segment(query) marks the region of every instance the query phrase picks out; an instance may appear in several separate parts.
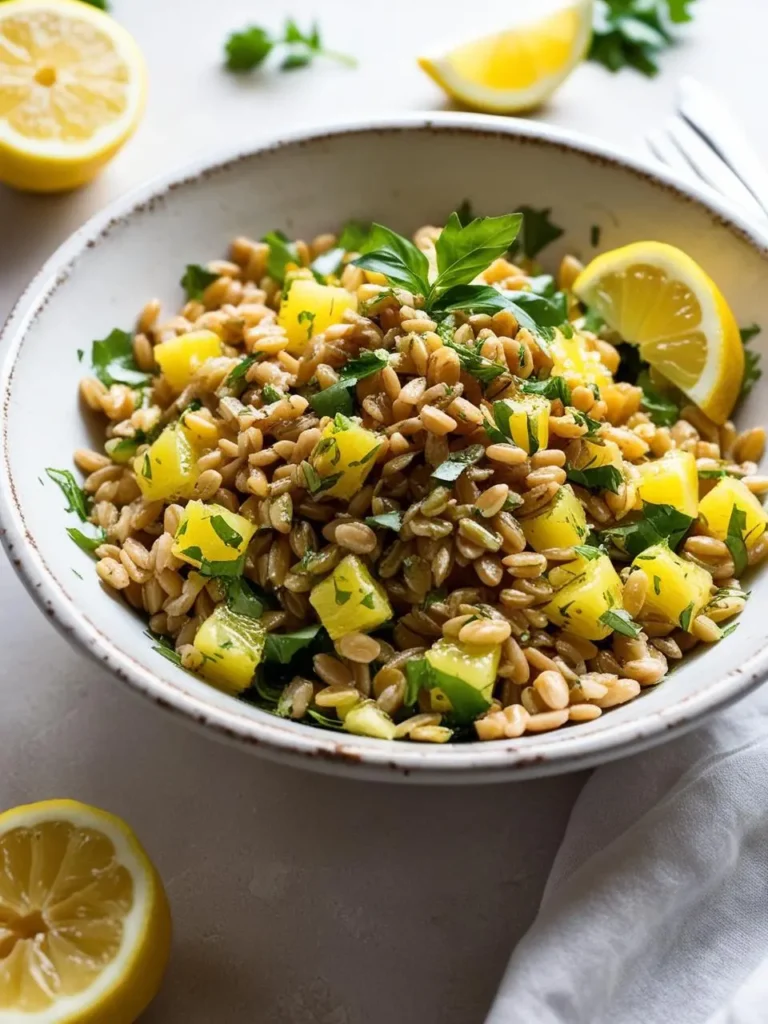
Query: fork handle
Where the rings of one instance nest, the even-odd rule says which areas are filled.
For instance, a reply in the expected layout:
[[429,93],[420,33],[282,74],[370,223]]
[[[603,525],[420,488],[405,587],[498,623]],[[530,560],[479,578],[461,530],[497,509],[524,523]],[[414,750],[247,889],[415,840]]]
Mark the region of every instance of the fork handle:
[[693,78],[685,77],[680,82],[680,111],[684,117],[713,147],[754,196],[764,211],[768,214],[768,175],[760,159],[726,105],[711,91]]

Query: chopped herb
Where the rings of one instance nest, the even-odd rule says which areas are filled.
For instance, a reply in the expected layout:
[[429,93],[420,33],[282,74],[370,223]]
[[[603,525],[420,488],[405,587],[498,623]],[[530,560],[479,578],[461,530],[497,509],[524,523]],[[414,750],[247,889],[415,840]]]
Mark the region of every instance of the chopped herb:
[[364,465],[376,456],[383,445],[379,444],[367,452],[361,459],[352,461],[348,464],[350,468]]
[[437,588],[428,592],[422,603],[422,609],[427,610],[435,604],[444,602],[448,596],[447,591],[443,588]]
[[655,595],[659,596],[661,592],[661,578],[657,575],[653,575],[653,586]]
[[373,591],[370,591],[361,601],[361,605],[371,610],[375,609],[375,595]]
[[101,528],[97,528],[97,533],[93,536],[88,536],[79,529],[74,527],[69,527],[66,531],[69,536],[77,545],[82,550],[89,554],[93,554],[100,545],[106,542],[107,537],[106,532]]
[[338,605],[343,605],[348,602],[352,595],[352,591],[346,591],[339,588],[336,578],[334,576],[333,581],[334,585],[335,603]]
[[269,404],[282,400],[284,396],[282,393],[273,386],[269,384],[265,384],[262,388],[262,398]]
[[271,632],[267,634],[264,651],[264,660],[270,662],[275,662],[285,665],[289,664],[297,652],[308,646],[316,639],[322,627],[318,625],[312,625],[290,633],[277,633]]
[[517,380],[518,389],[525,394],[533,394],[543,396],[551,401],[559,399],[565,407],[571,404],[571,392],[566,380],[560,376],[551,376],[543,380]]
[[635,522],[624,526],[611,528],[602,532],[603,539],[609,540],[632,557],[636,557],[648,548],[657,544],[666,542],[673,551],[677,549],[695,520],[670,505],[644,502],[640,518]]
[[366,517],[365,521],[368,526],[375,527],[379,527],[392,530],[398,533],[402,526],[403,517],[403,513],[398,511],[392,511],[390,512],[382,513],[378,515]]
[[599,246],[601,237],[601,227],[596,224],[592,224],[590,231],[590,241],[593,248],[597,248]]
[[761,329],[756,323],[741,329],[740,333],[742,342],[744,346],[744,371],[740,394],[740,399],[746,398],[762,375],[760,364],[761,356],[746,346],[760,333]]
[[649,372],[645,369],[641,371],[636,380],[636,384],[643,389],[643,395],[641,407],[649,416],[655,425],[669,427],[674,425],[680,419],[680,403],[658,390],[651,380]]
[[282,231],[277,230],[267,233],[261,241],[269,245],[269,253],[267,257],[267,271],[270,277],[281,284],[285,282],[286,273],[290,267],[299,267],[301,263],[297,248]]
[[583,329],[597,335],[605,325],[605,321],[601,315],[594,309],[590,308],[586,310],[583,320]]
[[338,275],[343,266],[345,255],[349,252],[361,252],[366,243],[371,230],[371,223],[351,220],[344,225],[335,247],[317,256],[310,266],[312,273],[324,279]]
[[515,444],[512,435],[510,422],[512,414],[512,407],[504,400],[493,402],[493,415],[494,423],[492,424],[486,419],[484,423],[484,428],[490,439],[494,443],[511,444]]
[[692,601],[681,613],[679,617],[679,624],[682,629],[687,632],[689,629],[694,609],[694,605]]
[[745,534],[747,519],[746,512],[734,504],[731,511],[725,541],[732,558],[734,566],[734,573],[737,577],[746,569],[748,562],[748,555],[745,540]]
[[355,379],[355,381],[364,379],[380,371],[389,365],[389,353],[384,349],[378,349],[373,351],[368,350],[360,352],[356,358],[348,360],[339,372],[340,379],[345,380]]
[[518,508],[524,503],[522,496],[511,490],[502,508],[502,511],[513,511]]
[[152,480],[152,467],[150,457],[148,452],[146,452],[143,459],[142,466],[142,476],[148,480]]
[[608,609],[600,616],[599,621],[613,630],[618,633],[633,638],[637,638],[640,634],[641,628],[624,609]]
[[237,365],[233,368],[225,379],[224,383],[226,387],[231,387],[244,379],[250,367],[259,360],[260,354],[252,354],[242,358]]
[[594,560],[598,558],[605,553],[601,547],[592,545],[574,545],[574,551],[582,557],[589,561]]
[[617,494],[620,486],[623,481],[623,476],[620,470],[614,465],[604,465],[578,469],[571,467],[567,467],[567,479],[590,490],[606,490]]
[[236,72],[247,72],[261,66],[273,51],[277,50],[283,55],[279,67],[283,70],[292,70],[308,66],[315,57],[322,56],[350,66],[356,66],[357,62],[352,56],[323,48],[319,26],[316,21],[306,33],[301,30],[293,19],[288,18],[282,35],[273,35],[264,27],[252,26],[230,35],[225,45],[225,64],[228,70]]
[[603,424],[599,421],[594,420],[585,413],[575,408],[570,408],[570,413],[576,423],[587,428],[587,433],[583,436],[586,438],[594,438],[598,435]]
[[216,281],[220,275],[216,273],[208,270],[201,265],[189,264],[186,268],[180,283],[186,294],[187,300],[201,300],[204,292],[206,288]]
[[236,549],[240,547],[243,541],[243,536],[233,529],[222,515],[215,515],[210,518],[210,524],[213,530],[226,546]]
[[551,208],[535,209],[529,206],[521,206],[520,211],[524,217],[517,244],[513,250],[513,255],[519,253],[530,259],[536,257],[543,249],[563,235],[564,230],[551,221]]
[[91,360],[94,372],[98,379],[107,387],[117,384],[123,384],[133,388],[139,388],[148,385],[152,379],[152,375],[139,369],[134,359],[132,335],[115,327],[107,337],[92,343]]
[[226,590],[228,607],[234,612],[255,619],[260,619],[269,606],[269,601],[266,595],[255,584],[243,577],[225,578],[222,582]]
[[721,633],[720,640],[724,639],[731,634],[738,628],[739,624],[738,622],[734,622],[725,627],[721,629]]
[[203,554],[200,546],[193,546],[181,552],[190,560],[199,563],[198,570],[201,575],[208,577],[238,577],[242,575],[245,564],[245,553],[236,559],[230,560],[208,560]]
[[477,463],[485,454],[485,448],[479,444],[474,444],[464,449],[450,454],[447,459],[434,470],[431,475],[433,479],[446,483],[451,483],[457,480],[467,466]]
[[745,475],[742,471],[734,468],[730,469],[722,468],[701,468],[696,471],[700,479],[721,479],[726,477],[730,477],[740,479]]
[[177,666],[181,668],[181,659],[173,644],[169,638],[153,632],[149,629],[144,631],[144,635],[151,639],[154,643],[152,650]]
[[341,472],[324,477],[320,475],[314,467],[308,462],[303,463],[304,478],[307,488],[311,494],[316,495],[332,488],[344,476]]
[[298,315],[297,319],[299,324],[306,323],[308,324],[307,329],[307,339],[311,338],[313,331],[313,324],[317,314],[314,312],[307,310],[301,310]]
[[77,356],[78,362],[82,362],[82,361],[84,354],[84,350],[82,349],[77,349]]
[[354,410],[353,391],[359,381],[378,372],[389,364],[389,357],[385,349],[361,352],[357,358],[348,360],[340,372],[340,381],[310,397],[310,405],[320,416],[334,416],[338,413],[349,416]]
[[659,70],[657,61],[659,54],[675,42],[674,26],[692,20],[689,7],[693,0],[596,0],[593,22],[593,34],[588,59],[601,64],[613,73],[625,67],[631,67],[649,77],[655,76]]
[[45,473],[59,486],[68,503],[65,512],[75,512],[82,522],[87,521],[90,503],[90,499],[78,484],[70,471],[51,468],[47,468]]
[[321,727],[337,731],[343,730],[343,725],[340,720],[331,718],[312,708],[308,708],[306,713],[315,723]]
[[412,707],[416,702],[419,691],[423,688],[428,688],[428,680],[430,668],[428,663],[425,658],[409,660],[405,665],[406,681],[406,685],[403,702],[406,707]]
[[481,338],[473,344],[463,345],[456,342],[452,337],[448,338],[443,336],[445,346],[452,349],[457,353],[462,370],[474,377],[483,385],[489,384],[499,376],[507,372],[507,366],[495,362],[481,355],[479,351],[484,343]]
[[339,413],[334,416],[334,429],[336,433],[346,431],[354,425],[353,421],[344,415]]

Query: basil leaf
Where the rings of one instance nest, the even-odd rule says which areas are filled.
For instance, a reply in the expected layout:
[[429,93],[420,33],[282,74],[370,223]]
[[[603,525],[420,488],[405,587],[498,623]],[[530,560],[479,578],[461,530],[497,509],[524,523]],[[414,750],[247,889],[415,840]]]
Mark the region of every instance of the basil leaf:
[[693,518],[679,511],[671,505],[644,502],[641,516],[636,522],[602,531],[601,537],[612,542],[631,557],[635,557],[650,547],[660,543],[666,543],[673,551],[677,549],[694,522]]
[[200,300],[206,288],[211,284],[217,280],[219,275],[204,268],[203,266],[195,264],[188,264],[182,277],[180,283],[186,294],[187,300]]
[[465,449],[450,454],[447,459],[434,470],[431,475],[432,479],[447,483],[455,482],[467,466],[477,463],[486,454],[483,446],[479,444],[469,446]]
[[572,467],[567,467],[567,479],[590,490],[607,490],[618,494],[619,487],[623,480],[623,475],[617,467],[612,465],[602,465],[604,466],[586,467],[579,469]]
[[746,512],[734,504],[731,511],[725,541],[734,563],[734,573],[737,577],[745,570],[748,564],[748,555],[745,540],[745,534],[747,521]]
[[372,516],[366,517],[365,521],[367,525],[374,527],[378,527],[392,530],[398,534],[402,526],[403,517],[403,513],[398,511],[392,511]]
[[140,370],[135,362],[132,335],[115,327],[107,337],[92,343],[91,360],[94,372],[98,379],[107,387],[117,384],[123,384],[134,388],[147,386],[152,380],[152,374]]
[[606,611],[599,617],[599,621],[612,629],[619,634],[633,638],[637,638],[641,632],[641,628],[637,623],[633,621],[629,613],[622,609],[612,609]]
[[513,249],[513,254],[519,253],[525,257],[532,259],[538,255],[543,249],[563,235],[563,229],[552,222],[551,217],[551,208],[535,209],[529,206],[521,206],[522,222],[517,244]]
[[426,296],[430,290],[428,285],[429,265],[427,258],[412,242],[380,224],[374,223],[368,238],[363,247],[364,253],[354,261],[354,265],[372,271],[383,274],[390,283],[404,287],[416,295]]
[[74,527],[69,527],[66,531],[68,535],[77,545],[82,550],[88,554],[93,554],[100,545],[105,543],[107,538],[106,531],[101,528],[97,528],[97,532],[95,536],[88,536],[79,529]]
[[226,590],[228,607],[234,612],[255,619],[259,619],[269,607],[270,603],[266,595],[255,584],[243,577],[236,578],[225,578],[223,582]]
[[[460,311],[492,315],[503,310],[509,310],[514,314],[520,326],[527,329],[541,341],[546,342],[554,337],[553,327],[560,323],[557,303],[530,292],[501,292],[492,286],[474,285],[455,285],[439,296],[431,305],[432,311],[438,313],[448,313]],[[536,317],[542,317],[542,323],[537,322]]]
[[318,635],[322,627],[318,625],[311,625],[290,633],[268,633],[265,641],[264,656],[265,661],[279,663],[285,665],[289,664],[297,652],[310,645]]
[[455,285],[468,284],[494,261],[508,250],[518,235],[522,221],[521,214],[512,214],[495,217],[478,218],[463,226],[457,213],[452,213],[437,240],[435,245],[438,274],[430,292],[433,296]]
[[262,242],[267,243],[270,248],[266,263],[268,275],[280,284],[284,283],[287,270],[290,264],[300,268],[301,263],[295,243],[291,242],[282,231],[272,231],[263,236]]
[[82,522],[87,521],[91,502],[90,498],[77,483],[71,471],[52,468],[46,468],[46,474],[59,486],[67,501],[66,512],[75,512]]

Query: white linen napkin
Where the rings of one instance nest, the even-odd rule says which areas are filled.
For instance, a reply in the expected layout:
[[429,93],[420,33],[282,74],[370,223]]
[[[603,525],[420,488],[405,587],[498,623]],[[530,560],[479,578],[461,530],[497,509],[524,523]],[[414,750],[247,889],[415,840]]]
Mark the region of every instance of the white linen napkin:
[[738,705],[709,719],[701,728],[677,740],[596,770],[577,800],[545,890],[537,920],[514,951],[486,1024],[766,1024],[768,1020],[768,687],[764,687]]

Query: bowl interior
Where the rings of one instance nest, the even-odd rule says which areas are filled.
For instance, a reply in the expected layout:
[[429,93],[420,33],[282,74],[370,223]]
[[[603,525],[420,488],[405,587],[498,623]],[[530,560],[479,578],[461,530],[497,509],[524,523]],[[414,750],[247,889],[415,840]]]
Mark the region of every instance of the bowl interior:
[[[595,252],[592,227],[599,226],[599,250],[650,237],[683,247],[711,273],[731,303],[741,324],[763,321],[767,311],[763,288],[768,256],[748,232],[675,187],[600,154],[552,138],[534,138],[535,129],[453,117],[437,124],[413,123],[303,137],[228,162],[123,204],[114,217],[98,219],[67,242],[19,304],[6,333],[7,362],[4,394],[2,496],[7,547],[38,600],[52,613],[56,621],[139,689],[222,732],[272,751],[341,758],[361,771],[421,769],[432,777],[469,770],[477,777],[562,770],[642,744],[746,689],[761,671],[760,659],[748,664],[765,644],[768,624],[759,610],[768,593],[768,574],[749,580],[753,593],[736,634],[676,669],[661,686],[596,721],[565,731],[501,743],[428,748],[358,739],[279,720],[222,694],[153,653],[138,616],[102,591],[90,561],[64,534],[77,520],[65,512],[61,493],[45,474],[45,467],[72,467],[72,449],[92,444],[91,427],[79,408],[77,385],[87,366],[91,341],[118,327],[130,329],[143,303],[156,295],[169,315],[182,304],[179,280],[186,264],[226,255],[228,242],[239,233],[257,238],[271,228],[304,238],[335,228],[347,218],[375,219],[406,233],[425,223],[439,223],[466,198],[478,213],[507,213],[522,204],[549,208],[566,233],[541,256],[551,270],[566,251],[588,260]],[[768,386],[761,380],[739,414],[739,426],[763,423]]]

